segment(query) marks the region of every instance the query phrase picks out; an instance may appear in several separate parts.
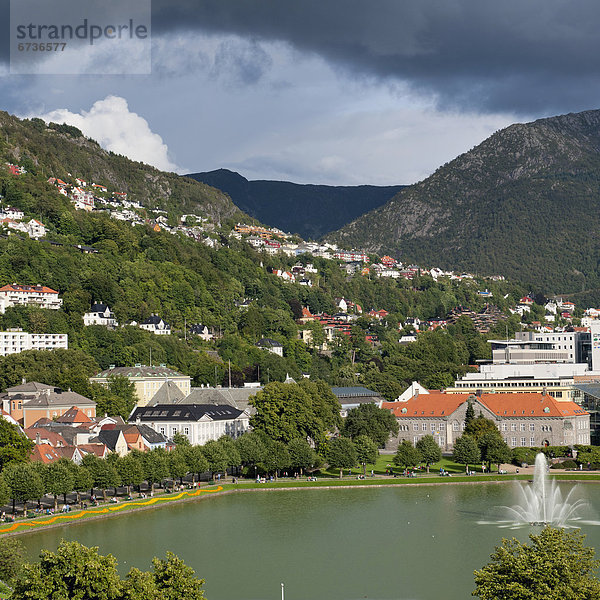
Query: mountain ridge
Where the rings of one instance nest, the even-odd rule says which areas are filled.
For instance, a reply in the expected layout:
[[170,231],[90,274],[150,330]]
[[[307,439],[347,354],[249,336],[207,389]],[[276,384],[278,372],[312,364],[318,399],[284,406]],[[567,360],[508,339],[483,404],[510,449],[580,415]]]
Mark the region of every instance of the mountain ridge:
[[227,193],[238,208],[262,222],[276,226],[285,231],[298,234],[305,239],[318,239],[329,232],[337,229],[358,216],[384,203],[406,186],[373,186],[369,185],[351,186],[334,186],[314,184],[299,184],[286,181],[264,180],[248,180],[239,173],[225,169],[218,169],[209,172],[193,173],[185,176],[215,187]]
[[490,274],[497,273],[516,279],[544,292],[570,292],[600,287],[598,230],[600,222],[597,209],[600,205],[600,110],[594,110],[546,118],[526,124],[514,124],[497,132],[472,149],[439,168],[428,178],[407,188],[384,205],[360,217],[327,238],[343,245],[361,247],[369,251],[394,254],[405,260],[449,266]]

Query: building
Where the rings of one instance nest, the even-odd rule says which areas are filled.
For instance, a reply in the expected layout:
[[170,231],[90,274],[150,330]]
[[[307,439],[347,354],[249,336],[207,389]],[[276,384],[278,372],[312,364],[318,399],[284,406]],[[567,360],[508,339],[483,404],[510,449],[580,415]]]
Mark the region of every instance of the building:
[[140,323],[139,327],[146,330],[150,331],[156,335],[171,335],[171,328],[163,319],[156,315],[152,315],[152,316]]
[[94,401],[69,390],[65,391],[60,388],[36,382],[24,382],[20,385],[11,387],[1,396],[3,410],[26,428],[31,427],[43,417],[50,420],[59,418],[76,405],[89,418],[95,417],[96,405]]
[[559,402],[548,394],[530,393],[502,393],[454,394],[430,390],[428,394],[418,393],[405,402],[384,402],[383,407],[392,411],[399,423],[399,435],[388,443],[390,450],[406,439],[414,445],[425,435],[432,435],[443,451],[451,451],[455,441],[462,433],[468,404],[472,403],[476,414],[481,414],[495,423],[502,437],[509,447],[572,446],[576,444],[590,444],[590,414],[574,402]]
[[19,353],[26,350],[49,350],[59,348],[68,349],[68,334],[33,334],[25,332],[18,328],[0,332],[0,356],[5,356],[9,354]]
[[107,305],[102,303],[96,303],[91,306],[90,311],[83,315],[84,326],[101,325],[113,329],[117,327],[118,325],[113,313]]
[[361,386],[353,386],[351,387],[332,387],[331,390],[340,403],[341,407],[340,413],[342,417],[346,417],[349,411],[362,405],[366,403],[375,404],[380,409],[385,399],[377,392],[373,391]]
[[57,310],[61,308],[63,300],[59,298],[58,292],[48,287],[39,285],[26,285],[13,283],[0,287],[0,313],[4,313],[7,308],[18,305],[38,306],[40,308]]
[[235,439],[249,430],[249,414],[245,411],[240,410],[228,405],[196,404],[165,404],[148,407],[150,406],[136,408],[129,419],[130,423],[145,424],[157,432],[170,438],[178,433],[186,436],[193,445],[202,445],[209,441],[218,439],[223,435],[227,435]]
[[268,351],[277,355],[283,357],[283,345],[276,340],[269,338],[263,338],[256,343],[256,346],[262,349],[268,350]]
[[489,340],[492,347],[492,359],[494,364],[508,363],[513,364],[556,363],[580,363],[587,362],[587,349],[589,353],[589,332],[574,331],[570,332],[517,332],[513,340]]
[[134,367],[117,367],[113,365],[99,373],[94,377],[90,378],[90,382],[95,382],[107,386],[110,378],[120,376],[125,377],[134,384],[136,394],[138,398],[138,406],[146,406],[163,385],[167,382],[173,382],[181,391],[186,396],[190,395],[191,387],[191,378],[175,371],[163,365],[157,366],[145,366],[137,363]]
[[588,372],[587,364],[556,363],[552,364],[541,364],[509,365],[481,365],[477,373],[467,373],[451,387],[446,389],[446,393],[475,393],[480,390],[484,392],[534,392],[541,393],[545,391],[559,401],[565,400],[570,401],[574,399],[573,385],[578,377],[583,376]]

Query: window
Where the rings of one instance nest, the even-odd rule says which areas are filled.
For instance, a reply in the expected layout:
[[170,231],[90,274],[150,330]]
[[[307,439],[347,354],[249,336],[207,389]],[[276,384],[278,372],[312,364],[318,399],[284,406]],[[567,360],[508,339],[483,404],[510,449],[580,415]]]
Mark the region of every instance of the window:
[[435,423],[431,423],[431,431],[434,432],[436,430]]
[[185,435],[189,435],[189,427],[184,427],[184,430],[183,431]]
[[507,423],[502,423],[501,428],[501,429],[503,432],[507,431],[508,427],[507,428]]
[[516,437],[512,437],[511,440],[511,444],[512,446],[516,446],[517,442],[517,438]]
[[422,425],[422,431],[426,431],[427,429],[427,425],[428,424],[424,423]]
[[522,431],[522,432],[526,430],[526,424],[524,423],[520,423],[520,431]]
[[532,436],[530,439],[530,446],[535,446],[535,437]]
[[453,422],[453,431],[457,432],[458,430],[459,432],[459,423],[457,422]]
[[419,426],[418,423],[414,423],[413,425],[413,429],[414,431],[418,431],[419,430]]
[[160,427],[159,430],[162,435],[165,435],[165,427]]
[[444,423],[439,423],[438,425],[438,429],[439,431],[443,431],[445,428]]
[[517,424],[515,423],[511,423],[511,431],[516,431],[517,429]]
[[521,437],[521,446],[526,446],[526,439],[525,437]]
[[529,427],[529,431],[535,431],[535,425],[534,423],[530,423]]

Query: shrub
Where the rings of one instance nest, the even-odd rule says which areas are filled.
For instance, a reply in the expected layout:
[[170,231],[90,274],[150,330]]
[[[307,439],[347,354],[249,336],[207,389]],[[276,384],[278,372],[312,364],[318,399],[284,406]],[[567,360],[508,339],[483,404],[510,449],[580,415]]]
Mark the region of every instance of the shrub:
[[577,469],[578,467],[577,463],[573,460],[568,459],[562,462],[557,462],[559,463],[552,464],[550,468],[555,469]]

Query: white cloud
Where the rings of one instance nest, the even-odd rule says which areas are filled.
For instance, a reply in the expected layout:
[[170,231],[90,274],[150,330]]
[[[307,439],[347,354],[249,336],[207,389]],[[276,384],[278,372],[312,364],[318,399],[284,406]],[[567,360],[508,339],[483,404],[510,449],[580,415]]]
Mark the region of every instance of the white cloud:
[[102,100],[96,101],[88,112],[82,110],[78,115],[66,109],[58,109],[42,114],[29,116],[37,116],[48,122],[66,123],[78,128],[87,136],[97,141],[105,149],[118,154],[124,155],[133,160],[143,162],[165,171],[181,171],[170,159],[167,146],[159,135],[152,132],[147,121],[135,112],[130,111],[126,100],[121,97],[111,95]]

